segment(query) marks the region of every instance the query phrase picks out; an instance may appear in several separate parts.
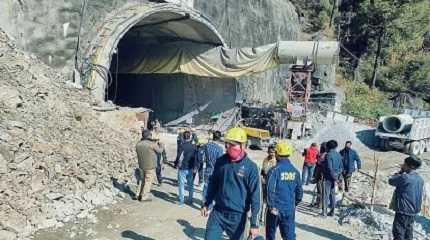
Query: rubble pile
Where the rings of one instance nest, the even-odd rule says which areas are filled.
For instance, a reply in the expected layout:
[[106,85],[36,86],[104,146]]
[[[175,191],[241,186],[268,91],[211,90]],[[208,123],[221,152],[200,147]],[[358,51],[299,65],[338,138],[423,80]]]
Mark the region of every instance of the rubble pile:
[[[369,208],[362,208],[356,205],[353,205],[342,211],[342,214],[339,219],[339,224],[346,224],[351,225],[352,228],[359,232],[360,236],[362,236],[362,239],[374,239],[387,240],[392,239],[392,225],[394,217],[394,213],[387,212],[388,210],[381,208],[376,208],[372,213]],[[428,220],[420,216],[417,216],[414,228],[414,239],[419,240],[429,240],[429,231]]]
[[[354,230],[359,232],[363,239],[376,239],[387,240],[392,238],[391,230],[394,217],[394,212],[388,209],[394,189],[395,188],[388,184],[388,180],[391,173],[385,171],[378,174],[377,189],[374,201],[374,211],[370,212],[370,207],[373,185],[372,171],[369,176],[359,173],[355,174],[352,180],[351,188],[349,194],[348,192],[342,202],[341,213],[338,223],[351,225]],[[419,216],[417,216],[414,229],[415,233],[414,239],[423,240],[430,239],[430,222],[428,218],[429,194],[430,189],[427,182],[424,187],[424,192],[422,210]],[[417,171],[424,179],[428,179],[428,165],[425,161],[422,168]]]
[[17,50],[6,34],[0,28],[0,213],[0,239],[25,239],[39,229],[60,226],[76,217],[84,218],[88,216],[89,210],[97,206],[113,202],[118,191],[114,189],[111,178],[128,180],[135,165],[132,138],[125,133],[109,127],[99,120],[99,113],[92,110],[90,97],[87,91],[67,87],[66,78],[37,59]]

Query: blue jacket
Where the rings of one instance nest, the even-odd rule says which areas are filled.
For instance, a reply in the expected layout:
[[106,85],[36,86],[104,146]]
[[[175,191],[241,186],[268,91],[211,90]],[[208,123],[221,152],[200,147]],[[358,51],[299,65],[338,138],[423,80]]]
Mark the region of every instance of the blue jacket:
[[361,162],[360,158],[358,154],[354,149],[349,149],[345,148],[340,151],[340,154],[342,157],[344,171],[348,174],[355,172],[356,168],[356,164],[358,169],[361,169]]
[[246,156],[241,160],[237,162],[230,161],[228,155],[224,154],[221,158],[217,159],[213,173],[210,177],[205,205],[207,208],[215,199],[215,209],[221,212],[227,212],[246,213],[251,209],[251,227],[257,227],[257,221],[260,208],[260,179],[257,165]]
[[422,195],[424,182],[417,172],[413,171],[407,173],[398,174],[389,178],[389,184],[397,188],[394,191],[392,206],[394,211],[402,214],[409,215],[414,215],[418,214],[421,210],[422,199]]
[[303,195],[302,181],[301,180],[300,173],[291,163],[289,159],[279,159],[276,166],[269,170],[268,177],[267,190],[268,198],[267,203],[269,208],[275,208],[282,212],[294,212],[296,204],[302,201]]
[[327,153],[324,161],[323,162],[323,175],[324,179],[334,181],[338,181],[343,170],[343,166],[342,159],[341,155],[336,151],[333,149]]

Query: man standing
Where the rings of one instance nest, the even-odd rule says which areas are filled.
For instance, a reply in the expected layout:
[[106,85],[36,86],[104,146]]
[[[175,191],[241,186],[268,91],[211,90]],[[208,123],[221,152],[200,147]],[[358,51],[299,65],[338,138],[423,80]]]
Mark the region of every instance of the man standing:
[[274,240],[276,236],[277,227],[280,226],[280,232],[283,240],[293,240],[296,238],[295,233],[295,208],[298,203],[302,201],[303,193],[302,184],[299,171],[292,165],[289,159],[293,152],[293,147],[286,142],[279,142],[275,147],[277,163],[268,173],[267,191],[268,197],[268,211],[266,219],[266,240]]
[[316,143],[312,143],[310,147],[306,149],[305,150],[303,154],[304,156],[304,161],[303,170],[302,172],[303,176],[302,181],[303,185],[309,185],[313,177],[313,172],[314,172],[317,160],[318,152],[318,148]]
[[351,181],[352,174],[356,171],[356,169],[360,170],[361,168],[361,161],[358,154],[355,150],[351,148],[353,142],[349,141],[348,140],[345,144],[345,148],[340,151],[340,155],[342,156],[343,168],[343,177],[345,189],[345,192],[349,192],[349,189]]
[[393,234],[394,240],[413,240],[413,225],[415,220],[415,216],[421,211],[423,185],[424,183],[421,177],[415,170],[421,166],[421,160],[415,156],[410,156],[405,159],[400,171],[389,178],[389,184],[396,187],[394,193],[390,208],[395,211],[395,215],[392,232]]
[[136,150],[137,154],[139,167],[141,174],[142,178],[140,190],[137,200],[142,201],[151,201],[151,197],[149,195],[151,188],[152,183],[155,176],[155,171],[157,158],[157,154],[162,154],[164,147],[161,146],[161,144],[157,144],[153,139],[152,134],[149,130],[142,130],[142,140],[138,142],[136,146]]
[[335,207],[336,207],[335,189],[336,185],[340,178],[343,168],[342,163],[342,159],[340,155],[336,150],[338,145],[335,140],[331,140],[327,142],[328,153],[326,155],[326,159],[323,163],[323,179],[324,177],[323,184],[323,216],[327,216],[327,209],[329,202],[331,209],[328,216],[334,216]]
[[184,202],[185,181],[188,186],[189,196],[188,203],[192,206],[193,200],[193,192],[194,188],[193,179],[193,173],[195,162],[196,145],[193,144],[191,133],[190,131],[183,132],[184,142],[182,143],[176,167],[178,168],[178,183],[179,203],[181,206]]
[[207,140],[202,138],[198,138],[197,143],[197,149],[196,151],[194,169],[193,174],[195,179],[195,175],[198,174],[199,179],[198,182],[200,187],[203,187],[204,179],[204,173],[206,166],[206,156],[204,147],[207,142]]
[[210,177],[212,174],[215,166],[216,160],[220,158],[224,153],[224,149],[218,144],[221,138],[221,132],[217,131],[213,133],[212,137],[212,141],[210,141],[206,144],[204,146],[205,155],[206,159],[206,166],[204,172],[204,177],[203,196],[203,204],[205,201]]
[[158,183],[158,187],[162,185],[162,171],[164,167],[163,164],[167,162],[167,156],[165,148],[163,144],[161,144],[159,134],[155,132],[153,132],[153,138],[162,149],[162,153],[157,153],[156,171],[156,175]]
[[260,187],[258,167],[253,161],[249,159],[245,151],[247,140],[246,132],[240,128],[233,128],[228,130],[225,136],[227,154],[224,155],[216,161],[214,171],[210,178],[206,200],[202,209],[202,216],[208,216],[208,207],[215,201],[214,209],[211,212],[208,220],[206,229],[205,240],[220,240],[224,231],[231,240],[239,240],[243,238],[247,216],[247,212],[251,209],[250,230],[250,236],[254,239],[258,234],[258,215],[260,208]]
[[264,223],[263,219],[266,215],[267,207],[266,209],[267,197],[267,189],[266,185],[268,177],[268,174],[269,170],[275,166],[277,162],[276,158],[275,147],[274,145],[270,145],[268,148],[268,156],[263,160],[261,172],[262,193],[263,199],[262,210],[262,214],[260,214],[260,224]]

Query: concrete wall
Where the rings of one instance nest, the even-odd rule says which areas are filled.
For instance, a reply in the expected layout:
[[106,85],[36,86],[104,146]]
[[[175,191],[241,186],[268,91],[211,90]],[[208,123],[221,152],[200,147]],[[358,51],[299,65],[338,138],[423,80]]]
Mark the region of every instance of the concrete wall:
[[[61,69],[67,66],[72,66],[80,20],[81,1],[75,0],[28,0],[24,1],[10,0],[0,0],[0,7],[2,11],[0,18],[0,27],[17,40],[18,46],[38,56],[45,62],[54,67]],[[299,29],[297,16],[293,5],[286,0],[205,0],[180,1],[186,5],[193,3],[195,8],[208,16],[229,45],[233,47],[256,46],[274,42],[281,39],[285,40],[296,39]],[[283,92],[281,87],[287,76],[288,66],[282,67],[254,77],[248,77],[240,79],[240,88],[243,96],[249,101],[275,102],[282,99]],[[102,25],[107,14],[127,4],[148,2],[144,0],[92,0],[88,2],[86,13],[83,19],[82,38],[82,49],[84,49],[95,36],[98,28]],[[70,72],[70,67],[64,68]]]
[[[224,38],[227,44],[234,47],[257,46],[275,42],[279,40],[296,40],[298,35],[299,29],[298,17],[295,11],[295,7],[287,0],[194,0],[195,8],[204,13],[210,18],[217,29]],[[252,77],[244,77],[239,80],[242,96],[248,101],[274,102],[283,100],[283,84],[288,75],[288,66],[281,67]]]

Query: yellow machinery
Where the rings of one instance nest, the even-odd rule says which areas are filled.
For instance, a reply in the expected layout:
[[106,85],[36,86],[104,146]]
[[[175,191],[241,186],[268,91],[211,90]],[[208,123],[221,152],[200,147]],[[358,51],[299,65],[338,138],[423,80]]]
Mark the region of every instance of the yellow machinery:
[[269,131],[267,130],[249,127],[244,127],[243,125],[242,129],[244,129],[247,134],[248,138],[248,146],[253,147],[261,148],[267,146],[271,144],[271,136]]

